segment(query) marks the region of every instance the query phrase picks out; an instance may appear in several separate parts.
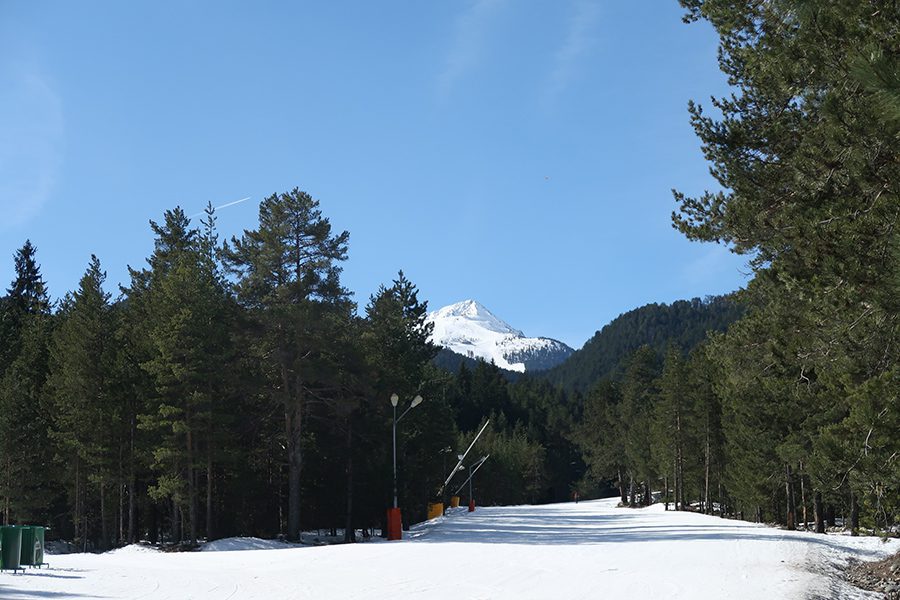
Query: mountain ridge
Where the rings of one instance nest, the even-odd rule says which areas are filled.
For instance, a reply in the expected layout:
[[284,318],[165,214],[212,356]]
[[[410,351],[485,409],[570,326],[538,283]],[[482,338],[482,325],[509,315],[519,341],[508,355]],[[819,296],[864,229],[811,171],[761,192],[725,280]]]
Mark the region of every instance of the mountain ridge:
[[528,337],[521,331],[512,327],[477,301],[469,299],[432,311],[425,320],[433,326],[431,341],[437,345],[469,359],[479,359],[491,362],[502,369],[515,372],[538,371],[548,369],[560,364],[575,351],[559,340],[545,337]]

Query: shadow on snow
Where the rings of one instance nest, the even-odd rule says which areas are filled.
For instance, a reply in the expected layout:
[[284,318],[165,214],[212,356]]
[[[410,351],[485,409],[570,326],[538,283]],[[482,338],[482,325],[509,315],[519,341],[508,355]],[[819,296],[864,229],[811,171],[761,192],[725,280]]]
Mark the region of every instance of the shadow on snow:
[[417,543],[469,543],[575,545],[644,542],[691,541],[789,541],[812,544],[851,553],[859,557],[876,556],[878,552],[849,547],[840,543],[841,536],[825,536],[802,532],[791,533],[750,523],[730,521],[708,522],[715,517],[698,516],[707,521],[699,524],[668,524],[647,522],[659,515],[621,509],[621,514],[574,513],[570,510],[560,510],[556,517],[553,510],[526,512],[519,510],[504,512],[502,508],[489,508],[472,514],[455,514],[410,536]]

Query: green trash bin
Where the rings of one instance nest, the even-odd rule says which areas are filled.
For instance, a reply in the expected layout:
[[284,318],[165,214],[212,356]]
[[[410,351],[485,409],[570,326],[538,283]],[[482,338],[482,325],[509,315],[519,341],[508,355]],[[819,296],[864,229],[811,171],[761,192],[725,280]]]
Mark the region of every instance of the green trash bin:
[[20,562],[21,566],[39,566],[43,564],[44,528],[37,526],[24,526],[20,528],[22,532],[21,549],[21,555]]
[[34,532],[32,526],[22,526],[18,528],[21,530],[20,559],[20,566],[24,567],[34,565]]
[[0,549],[0,570],[17,570],[21,568],[21,551],[22,529],[14,526],[2,526],[0,529],[0,540],[2,540],[2,549]]

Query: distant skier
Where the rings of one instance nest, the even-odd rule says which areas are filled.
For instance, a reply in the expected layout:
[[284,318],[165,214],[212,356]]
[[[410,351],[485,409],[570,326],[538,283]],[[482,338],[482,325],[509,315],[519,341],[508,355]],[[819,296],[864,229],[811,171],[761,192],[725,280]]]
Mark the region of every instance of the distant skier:
[[575,503],[577,504],[579,500],[579,493],[576,489],[574,492],[573,490],[573,498]]

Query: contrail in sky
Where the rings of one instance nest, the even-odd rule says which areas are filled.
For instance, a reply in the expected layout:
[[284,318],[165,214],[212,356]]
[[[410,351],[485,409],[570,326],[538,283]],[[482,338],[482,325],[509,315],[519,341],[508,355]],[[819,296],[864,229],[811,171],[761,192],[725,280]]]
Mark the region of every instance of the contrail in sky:
[[[241,199],[224,204],[220,206],[214,207],[214,210],[217,211],[227,207],[233,206],[251,199],[251,197],[246,197]],[[201,215],[205,214],[205,211],[191,216],[190,218],[192,219]]]

